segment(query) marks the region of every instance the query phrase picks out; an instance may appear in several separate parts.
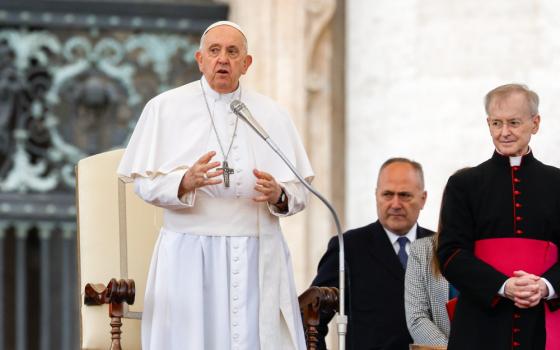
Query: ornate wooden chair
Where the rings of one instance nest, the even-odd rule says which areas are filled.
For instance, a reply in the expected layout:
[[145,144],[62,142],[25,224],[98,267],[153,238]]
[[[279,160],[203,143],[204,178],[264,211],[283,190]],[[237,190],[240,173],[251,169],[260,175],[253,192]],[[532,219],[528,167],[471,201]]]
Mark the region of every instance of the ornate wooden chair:
[[338,310],[338,289],[333,287],[320,287],[312,286],[299,296],[298,300],[302,316],[305,333],[307,348],[309,350],[316,350],[318,345],[318,329],[320,318],[320,314],[322,311],[326,312]]
[[78,216],[78,245],[80,280],[83,302],[80,307],[81,321],[81,349],[121,349],[132,350],[140,349],[140,320],[143,304],[143,299],[149,262],[157,235],[162,222],[162,211],[145,203],[133,193],[132,185],[127,185],[116,177],[116,170],[124,150],[116,150],[92,156],[81,160],[76,169],[77,184],[76,189]]

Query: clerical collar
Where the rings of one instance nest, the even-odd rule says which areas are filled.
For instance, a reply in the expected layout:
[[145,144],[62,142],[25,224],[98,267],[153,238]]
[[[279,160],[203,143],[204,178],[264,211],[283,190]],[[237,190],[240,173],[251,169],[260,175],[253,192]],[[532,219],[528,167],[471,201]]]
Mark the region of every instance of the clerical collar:
[[530,148],[529,148],[527,153],[522,156],[516,156],[512,157],[503,155],[497,150],[495,150],[492,159],[499,162],[500,164],[507,165],[511,167],[529,163],[534,160],[534,157]]
[[394,245],[398,238],[401,237],[407,237],[408,239],[411,243],[415,241],[416,240],[417,232],[417,223],[415,223],[408,233],[405,234],[407,235],[398,235],[392,232],[383,226],[383,228],[387,235],[392,245]]
[[237,89],[230,93],[219,93],[212,89],[204,76],[203,75],[200,79],[205,92],[209,99],[210,100],[214,101],[218,100],[223,99],[226,101],[231,101],[235,99],[239,99],[241,89],[241,85],[239,82]]

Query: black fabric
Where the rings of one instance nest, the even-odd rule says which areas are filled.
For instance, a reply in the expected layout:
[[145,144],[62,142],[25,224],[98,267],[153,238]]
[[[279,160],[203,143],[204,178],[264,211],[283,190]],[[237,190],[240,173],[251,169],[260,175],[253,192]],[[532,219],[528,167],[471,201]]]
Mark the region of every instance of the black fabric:
[[[495,153],[491,159],[475,167],[451,176],[445,189],[442,207],[438,255],[444,276],[459,290],[460,294],[451,328],[448,350],[494,350],[517,349],[544,350],[545,336],[543,302],[534,308],[523,310],[516,308],[510,300],[500,297],[496,294],[508,277],[473,256],[474,242],[481,239],[505,237],[522,237],[560,243],[560,169],[545,165],[534,158],[532,153],[524,156],[519,167],[510,167],[509,158]],[[556,264],[543,275],[552,285],[560,293],[560,265]],[[555,301],[549,304],[557,306]]]
[[[378,221],[369,225],[349,231],[344,234],[346,280],[346,308],[349,320],[347,338],[347,349],[354,350],[408,350],[412,341],[406,325],[404,306],[404,276],[405,272],[390,241],[381,224]],[[311,284],[315,286],[329,286],[338,287],[339,253],[338,237],[334,236],[329,242],[327,251],[320,261],[317,275]],[[327,324],[332,318],[334,314],[323,314],[321,317],[319,349],[325,349],[324,336],[328,333]],[[434,233],[418,226],[417,233],[418,239]]]

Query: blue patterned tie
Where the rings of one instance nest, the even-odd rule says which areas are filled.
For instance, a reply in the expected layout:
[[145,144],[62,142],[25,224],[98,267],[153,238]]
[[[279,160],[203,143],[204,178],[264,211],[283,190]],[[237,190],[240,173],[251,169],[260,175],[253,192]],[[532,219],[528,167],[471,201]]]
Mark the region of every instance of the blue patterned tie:
[[407,237],[400,237],[396,240],[399,244],[399,250],[397,254],[399,260],[404,269],[406,269],[408,257],[408,255],[405,248],[407,243],[410,241]]

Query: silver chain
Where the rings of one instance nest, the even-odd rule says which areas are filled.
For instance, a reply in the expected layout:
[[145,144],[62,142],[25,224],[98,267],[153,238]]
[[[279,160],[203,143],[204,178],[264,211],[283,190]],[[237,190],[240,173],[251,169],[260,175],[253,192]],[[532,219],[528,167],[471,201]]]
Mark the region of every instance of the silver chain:
[[[209,116],[211,120],[212,126],[214,131],[220,148],[225,162],[226,162],[232,147],[237,130],[238,124],[239,116],[236,115],[236,121],[227,153],[224,150],[220,139],[219,134],[215,125],[214,119],[210,109],[204,87],[202,83],[202,79],[199,80],[205,102]],[[241,85],[240,87],[239,101],[241,97],[242,92]]]

